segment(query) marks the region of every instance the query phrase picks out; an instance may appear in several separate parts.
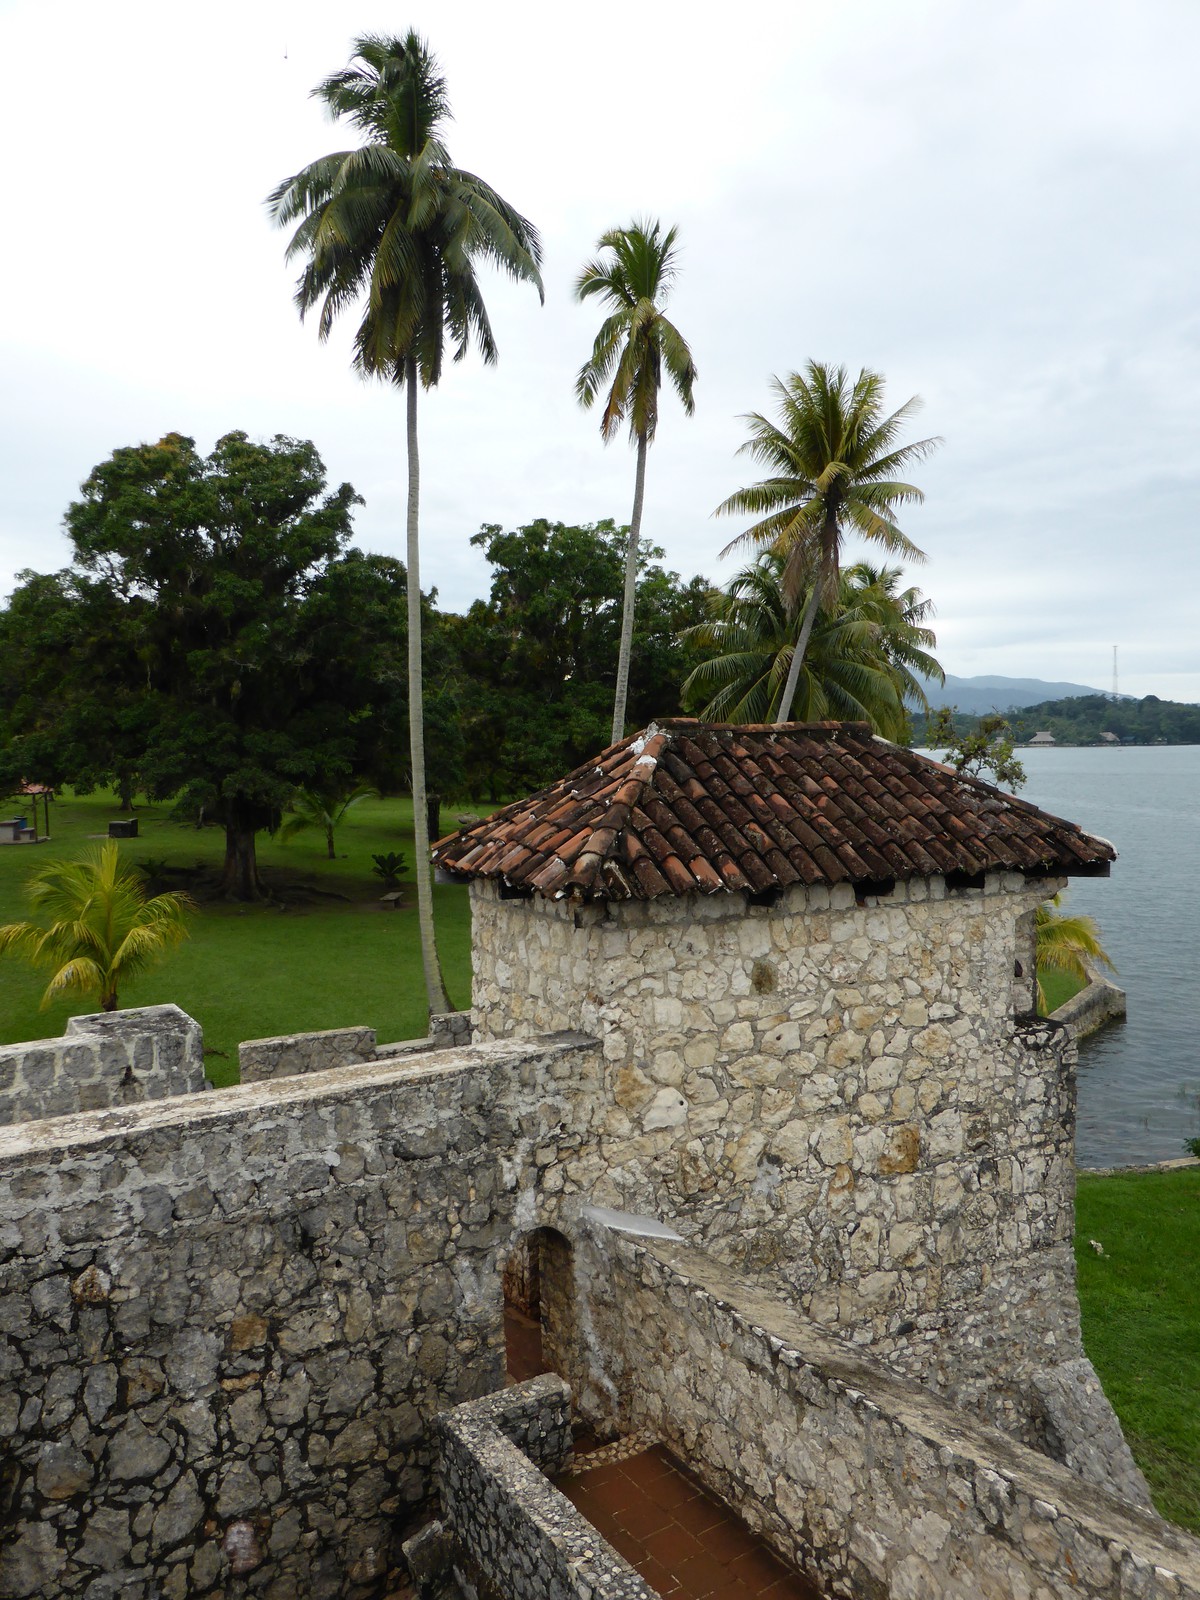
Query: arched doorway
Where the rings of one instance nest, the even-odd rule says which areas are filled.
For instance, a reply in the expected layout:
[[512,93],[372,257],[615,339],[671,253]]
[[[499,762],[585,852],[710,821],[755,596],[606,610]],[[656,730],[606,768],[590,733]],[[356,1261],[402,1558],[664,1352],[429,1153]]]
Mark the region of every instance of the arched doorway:
[[575,1341],[576,1318],[573,1253],[569,1239],[555,1229],[544,1227],[532,1231],[519,1240],[502,1270],[507,1375],[510,1382],[518,1382],[549,1371],[567,1377]]

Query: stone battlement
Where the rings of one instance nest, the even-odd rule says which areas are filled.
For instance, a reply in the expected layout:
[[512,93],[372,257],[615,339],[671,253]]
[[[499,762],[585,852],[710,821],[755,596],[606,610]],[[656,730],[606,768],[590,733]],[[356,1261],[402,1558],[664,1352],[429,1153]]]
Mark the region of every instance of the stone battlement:
[[[1033,908],[1058,882],[995,872],[975,881],[930,880],[580,905],[474,884],[474,1042],[378,1047],[369,1028],[249,1043],[245,1062],[258,1079],[216,1093],[78,1106],[0,1128],[0,1425],[10,1526],[0,1548],[0,1597],[79,1595],[116,1570],[172,1600],[239,1595],[376,1597],[398,1579],[401,1539],[432,1510],[436,1416],[502,1386],[504,1269],[535,1232],[547,1231],[540,1264],[558,1274],[549,1339],[588,1414],[652,1407],[654,1354],[639,1388],[629,1374],[644,1292],[611,1255],[626,1304],[607,1301],[592,1259],[597,1209],[649,1218],[837,1348],[861,1355],[978,1428],[986,1424],[1130,1503],[1145,1492],[1081,1347],[1072,1255],[1074,1054],[1066,1031],[1030,1018]],[[200,1060],[199,1029],[180,1012],[158,1035],[156,1060]],[[790,1518],[810,1544],[822,1520],[817,1490],[798,1472]],[[738,1393],[764,1364],[740,1335]],[[123,1037],[121,1013],[100,1030],[107,1048]]]

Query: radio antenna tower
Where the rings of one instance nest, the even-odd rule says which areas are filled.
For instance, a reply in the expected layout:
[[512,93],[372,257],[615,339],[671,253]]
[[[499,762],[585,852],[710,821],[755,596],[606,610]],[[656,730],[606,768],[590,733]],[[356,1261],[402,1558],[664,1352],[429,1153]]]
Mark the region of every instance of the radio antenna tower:
[[1113,651],[1112,699],[1115,703],[1119,698],[1118,659],[1118,646],[1114,644]]

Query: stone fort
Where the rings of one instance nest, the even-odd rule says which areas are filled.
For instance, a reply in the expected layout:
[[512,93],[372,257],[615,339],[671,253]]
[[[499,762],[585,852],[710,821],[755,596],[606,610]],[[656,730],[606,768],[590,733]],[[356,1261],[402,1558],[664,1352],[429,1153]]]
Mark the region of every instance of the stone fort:
[[[578,1430],[655,1438],[822,1594],[900,1600],[927,1596],[1200,1600],[1200,1543],[1159,1518],[1081,1344],[1072,1252],[1074,1051],[1066,1032],[1033,1014],[1034,909],[1075,873],[1107,873],[1114,850],[1067,822],[844,723],[737,729],[679,720],[651,727],[556,784],[435,846],[438,869],[471,884],[474,984],[471,1014],[437,1019],[430,1040],[380,1047],[368,1026],[244,1044],[240,1086],[205,1094],[199,1027],[173,1006],[75,1020],[61,1039],[0,1048],[0,1598],[377,1597],[418,1592],[625,1599],[655,1592],[554,1488]],[[536,1312],[550,1375],[505,1387],[505,1293]]]

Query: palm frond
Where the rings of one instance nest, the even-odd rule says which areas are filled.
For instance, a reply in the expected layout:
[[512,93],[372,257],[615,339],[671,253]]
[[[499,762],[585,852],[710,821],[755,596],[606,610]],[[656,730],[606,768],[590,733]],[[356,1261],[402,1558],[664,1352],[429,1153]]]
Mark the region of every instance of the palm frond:
[[405,35],[364,34],[355,40],[350,64],[323,80],[314,91],[334,119],[346,119],[365,139],[358,148],[322,158],[276,186],[266,201],[272,218],[281,226],[296,224],[287,252],[306,261],[294,298],[302,317],[319,306],[318,333],[326,339],[338,317],[360,305],[353,363],[363,375],[403,383],[408,362],[415,359],[422,384],[430,388],[440,379],[447,332],[458,359],[476,342],[486,362],[495,359],[495,341],[474,271],[477,261],[488,261],[515,279],[532,282],[544,296],[540,274],[541,242],[535,227],[482,179],[451,164],[441,132],[450,113],[445,83],[424,40],[412,30]]
[[675,256],[676,228],[663,229],[659,222],[639,218],[627,227],[610,229],[598,241],[596,257],[586,263],[575,283],[575,297],[582,301],[599,296],[611,309],[595,340],[591,357],[580,369],[575,382],[576,398],[589,408],[608,384],[600,431],[607,442],[627,420],[631,442],[652,440],[656,431],[663,364],[687,415],[693,414],[696,371],[689,347],[677,328],[665,318],[664,309],[677,268]]

